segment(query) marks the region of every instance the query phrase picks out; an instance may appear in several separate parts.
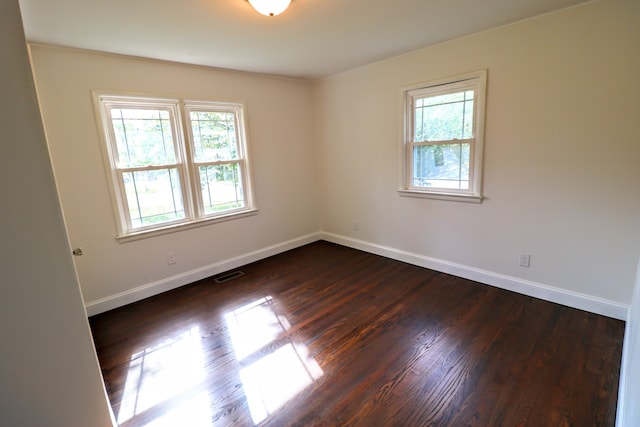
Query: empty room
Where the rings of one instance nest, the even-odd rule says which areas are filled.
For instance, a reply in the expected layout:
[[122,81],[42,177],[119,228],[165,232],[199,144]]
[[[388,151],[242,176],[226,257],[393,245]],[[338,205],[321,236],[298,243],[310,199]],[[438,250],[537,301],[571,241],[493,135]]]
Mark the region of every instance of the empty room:
[[371,425],[416,426],[640,426],[640,198],[640,4],[637,0],[411,1],[269,0],[234,0],[136,1],[6,0],[0,7],[3,111],[0,128],[5,153],[1,158],[2,240],[0,425],[11,427]]

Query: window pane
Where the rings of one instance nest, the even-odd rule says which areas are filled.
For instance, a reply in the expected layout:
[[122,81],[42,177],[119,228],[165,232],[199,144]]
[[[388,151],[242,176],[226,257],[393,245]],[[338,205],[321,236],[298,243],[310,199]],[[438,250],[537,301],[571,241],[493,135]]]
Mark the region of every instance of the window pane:
[[154,109],[135,109],[111,108],[112,123],[115,134],[118,157],[118,166],[122,168],[127,167],[138,167],[152,165],[174,164],[176,160],[171,120],[169,111]]
[[232,160],[238,159],[238,155],[235,114],[231,112],[192,111],[190,114],[194,148],[194,157],[197,162],[206,162]]
[[158,170],[127,172],[123,174],[126,195],[131,221],[132,228],[136,228],[173,221],[185,218],[185,214],[180,186],[179,174],[176,168]]
[[468,189],[469,185],[469,170],[470,144],[444,144],[442,145],[435,145],[414,147],[413,156],[413,181],[412,185],[415,187],[423,187],[453,189]]
[[474,91],[464,91],[454,93],[415,99],[414,118],[415,125],[414,138],[415,142],[430,141],[441,141],[457,139],[466,139],[473,138],[473,127]]
[[200,180],[202,191],[203,208],[206,214],[218,213],[222,211],[244,207],[245,205],[239,164],[232,164],[201,166],[199,168]]

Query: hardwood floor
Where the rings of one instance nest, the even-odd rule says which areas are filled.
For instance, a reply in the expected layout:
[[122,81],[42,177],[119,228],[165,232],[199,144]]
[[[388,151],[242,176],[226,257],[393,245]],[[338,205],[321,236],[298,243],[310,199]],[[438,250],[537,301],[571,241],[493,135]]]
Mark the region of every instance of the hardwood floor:
[[624,322],[565,307],[325,242],[318,242],[240,268],[244,275],[220,284],[210,278],[91,318],[90,322],[112,409],[121,426],[351,426],[614,426]]

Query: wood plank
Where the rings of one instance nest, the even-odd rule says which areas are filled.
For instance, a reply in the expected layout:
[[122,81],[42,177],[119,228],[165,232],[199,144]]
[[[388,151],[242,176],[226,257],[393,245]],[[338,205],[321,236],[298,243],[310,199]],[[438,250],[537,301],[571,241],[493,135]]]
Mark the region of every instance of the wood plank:
[[577,310],[326,242],[318,242],[242,267],[244,275],[219,285],[211,278],[90,318],[90,322],[109,397],[121,426],[135,427],[149,424],[203,426],[307,426],[353,426],[396,425],[411,426],[577,425],[614,426],[624,322]]

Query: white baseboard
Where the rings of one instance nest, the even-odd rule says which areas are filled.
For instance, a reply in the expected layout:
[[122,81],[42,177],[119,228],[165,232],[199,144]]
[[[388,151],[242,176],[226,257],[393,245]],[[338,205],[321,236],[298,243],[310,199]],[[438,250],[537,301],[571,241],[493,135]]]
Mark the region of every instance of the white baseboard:
[[91,316],[141,300],[197,281],[277,254],[321,239],[321,233],[315,233],[264,248],[189,271],[164,279],[137,287],[130,290],[97,300],[88,302],[86,306],[87,314]]
[[621,303],[521,279],[471,267],[421,255],[344,236],[324,232],[319,235],[323,240],[419,266],[471,280],[548,301],[621,320],[627,320],[629,306]]
[[137,288],[87,303],[86,309],[89,316],[98,314],[215,275],[321,239],[338,244],[367,252],[486,284],[552,302],[622,320],[627,320],[628,306],[620,303],[517,278],[421,255],[344,236],[322,232],[318,232],[277,244],[164,279],[137,287]]

